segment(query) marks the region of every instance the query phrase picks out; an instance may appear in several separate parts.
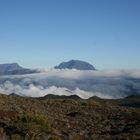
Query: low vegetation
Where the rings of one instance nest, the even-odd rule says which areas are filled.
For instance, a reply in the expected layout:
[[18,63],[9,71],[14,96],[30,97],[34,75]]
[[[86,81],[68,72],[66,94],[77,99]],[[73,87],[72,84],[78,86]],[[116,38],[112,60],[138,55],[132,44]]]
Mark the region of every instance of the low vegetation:
[[39,99],[27,98],[15,96],[8,96],[0,94],[0,140],[94,140],[98,139],[107,140],[111,139],[117,140],[122,139],[131,140],[140,139],[140,108],[134,108],[121,106],[117,102],[112,100],[110,101],[101,100],[97,98],[92,98],[88,100],[83,100],[78,98],[62,99]]

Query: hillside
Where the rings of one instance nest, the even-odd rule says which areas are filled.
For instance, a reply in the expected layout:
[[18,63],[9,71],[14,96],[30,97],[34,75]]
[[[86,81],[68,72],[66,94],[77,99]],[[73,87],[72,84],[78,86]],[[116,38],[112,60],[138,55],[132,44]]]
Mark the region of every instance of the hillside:
[[106,101],[111,103],[114,104],[121,106],[129,107],[140,108],[140,95],[131,95],[123,99],[116,99],[106,100]]
[[116,140],[121,139],[140,139],[140,109],[121,107],[122,106],[113,105],[108,102],[103,102],[97,99],[98,98],[93,98],[89,100],[73,99],[45,99],[43,100],[31,98],[26,98],[15,96],[7,96],[0,93],[0,139],[3,140],[47,140],[88,140],[95,139],[93,140],[100,139],[112,139]]

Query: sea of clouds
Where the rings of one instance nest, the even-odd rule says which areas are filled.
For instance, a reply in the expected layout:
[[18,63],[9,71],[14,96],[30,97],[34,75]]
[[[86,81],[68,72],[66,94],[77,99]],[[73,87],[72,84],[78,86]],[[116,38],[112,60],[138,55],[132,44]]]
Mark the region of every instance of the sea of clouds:
[[97,96],[103,98],[121,98],[134,94],[139,94],[140,96],[140,70],[110,70],[94,71],[90,71],[70,70],[64,69],[66,70],[57,70],[54,69],[50,70],[41,70],[40,73],[21,75],[6,75],[0,76],[0,92],[2,93],[9,94],[14,93],[25,96],[38,97],[44,96],[48,94],[65,95],[71,95],[75,94],[81,97],[86,99],[92,96]]

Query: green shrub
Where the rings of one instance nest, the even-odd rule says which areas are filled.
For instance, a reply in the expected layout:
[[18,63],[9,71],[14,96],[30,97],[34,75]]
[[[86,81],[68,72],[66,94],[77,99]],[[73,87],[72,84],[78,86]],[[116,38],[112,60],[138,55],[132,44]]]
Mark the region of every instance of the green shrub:
[[15,134],[11,135],[11,140],[22,140],[22,137],[18,134]]
[[26,115],[20,115],[16,116],[12,121],[11,119],[10,131],[11,139],[20,140],[18,139],[31,140],[41,140],[45,137],[51,132],[51,128],[49,124],[48,119],[46,116],[40,115],[24,114]]
[[62,139],[58,136],[53,136],[48,140],[60,140]]

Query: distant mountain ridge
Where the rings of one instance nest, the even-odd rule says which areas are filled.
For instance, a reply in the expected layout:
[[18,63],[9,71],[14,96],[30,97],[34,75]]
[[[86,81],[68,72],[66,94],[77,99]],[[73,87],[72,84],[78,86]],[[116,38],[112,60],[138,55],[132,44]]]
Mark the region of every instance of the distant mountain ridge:
[[33,70],[21,67],[21,66],[16,63],[9,63],[5,64],[0,64],[0,75],[12,75],[21,74],[19,75],[23,74],[26,74],[37,73],[37,70]]
[[34,97],[22,96],[14,93],[10,93],[12,94],[9,94],[9,96],[16,97],[23,97],[35,99],[40,100],[74,100],[87,101],[91,102],[89,101],[95,101],[100,103],[101,104],[107,104],[114,105],[123,106],[127,107],[140,108],[140,95],[131,95],[124,98],[118,99],[105,99],[95,96],[93,96],[87,99],[80,98],[78,95],[62,95],[48,94],[44,96],[40,97]]
[[50,94],[45,95],[47,96],[41,97],[36,98],[39,99],[43,100],[48,99],[71,99],[80,100],[81,98],[79,96],[75,95],[68,95],[70,96],[62,95],[58,95]]
[[[0,64],[0,75],[16,75],[29,74],[36,73],[40,72],[38,70],[34,70],[26,68],[24,68],[17,63],[8,63],[4,64]],[[86,62],[79,60],[71,60],[67,62],[63,62],[57,66],[53,67],[56,69],[70,69],[85,70],[96,70],[95,67],[87,62]]]
[[6,64],[0,64],[0,68],[1,72],[10,71],[22,69],[24,69],[16,63],[8,63]]
[[63,62],[59,64],[60,65],[53,67],[56,69],[70,69],[85,70],[96,70],[95,67],[87,62],[79,60],[71,60],[67,62]]

